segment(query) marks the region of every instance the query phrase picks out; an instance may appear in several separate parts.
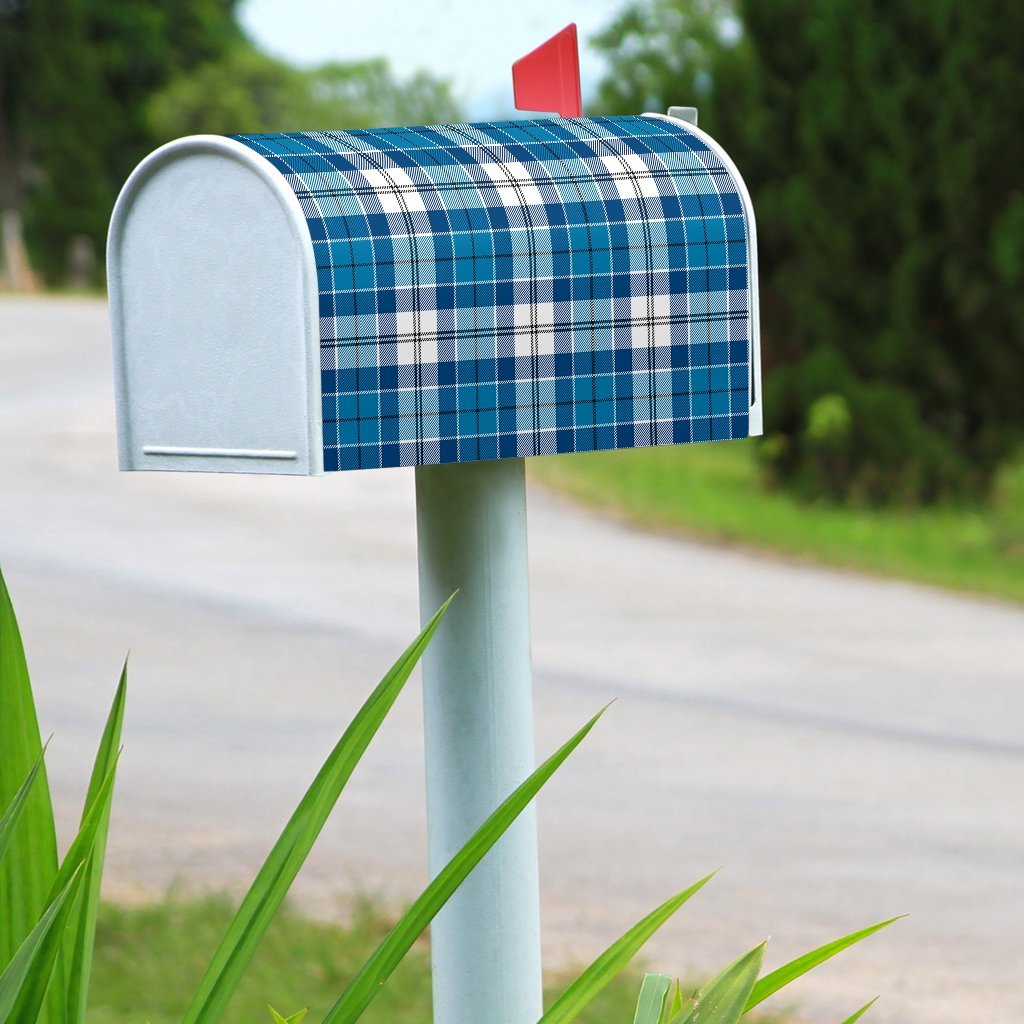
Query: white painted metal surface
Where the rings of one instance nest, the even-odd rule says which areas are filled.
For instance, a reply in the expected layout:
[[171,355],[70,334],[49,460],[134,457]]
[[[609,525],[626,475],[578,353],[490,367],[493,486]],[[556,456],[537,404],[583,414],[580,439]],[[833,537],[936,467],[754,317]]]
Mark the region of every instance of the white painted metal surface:
[[[430,869],[435,875],[495,808],[534,768],[524,459],[416,468],[421,618],[425,622],[454,591],[459,591],[425,656],[423,666],[428,828]],[[532,806],[519,818],[439,914],[432,927],[434,1024],[534,1024],[542,1012],[538,865],[535,816]]]
[[195,135],[160,148],[138,167],[123,189],[113,215],[108,250],[118,421],[119,462],[122,469],[319,474],[323,464],[320,403],[318,293],[312,246],[299,202],[280,174],[248,148],[227,138]]

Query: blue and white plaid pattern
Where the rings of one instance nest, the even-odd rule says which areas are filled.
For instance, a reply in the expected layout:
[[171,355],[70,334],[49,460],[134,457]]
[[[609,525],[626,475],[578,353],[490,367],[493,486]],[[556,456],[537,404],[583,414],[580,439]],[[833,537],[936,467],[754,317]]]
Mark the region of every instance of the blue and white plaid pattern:
[[693,131],[656,117],[563,119],[350,131],[237,136],[285,175],[308,220],[319,278],[324,452],[324,470],[441,463],[746,437],[752,360],[747,225],[737,183],[717,155]]

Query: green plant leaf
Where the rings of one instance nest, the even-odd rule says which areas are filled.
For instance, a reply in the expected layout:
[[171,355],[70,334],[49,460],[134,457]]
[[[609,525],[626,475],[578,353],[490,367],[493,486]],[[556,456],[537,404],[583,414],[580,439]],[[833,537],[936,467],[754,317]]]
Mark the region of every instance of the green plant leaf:
[[757,982],[751,994],[746,1010],[750,1010],[791,982],[842,951],[895,922],[901,917],[894,917],[864,929],[859,930],[817,948],[799,957],[766,975]]
[[15,953],[0,977],[0,1024],[7,1024],[15,1013],[13,1021],[34,1023],[38,1019],[49,980],[58,956],[67,921],[81,887],[82,875],[80,871],[75,873],[57,896],[44,911],[37,923]]
[[675,912],[713,877],[713,873],[706,876],[662,904],[622,935],[580,974],[556,1000],[537,1024],[564,1024],[573,1020],[594,997],[622,970],[648,940]]
[[362,967],[324,1018],[323,1024],[351,1024],[358,1019],[425,928],[470,872],[536,795],[541,788],[590,731],[604,711],[596,715],[537,769],[493,812],[416,899]]
[[90,859],[95,847],[103,820],[109,811],[116,772],[116,761],[103,780],[95,800],[89,808],[77,833],[59,867],[50,896],[51,901],[77,871]]
[[[21,811],[19,827],[12,839],[0,868],[0,964],[7,964],[37,923],[47,904],[47,897],[57,871],[57,848],[50,793],[43,764]],[[0,752],[0,806],[9,806],[43,751],[20,631],[4,578],[0,572]],[[51,1024],[59,1024],[54,1016]]]
[[684,1005],[683,990],[680,982],[677,978],[674,988],[672,997],[666,1009],[665,1016],[667,1022],[682,1012]]
[[273,1024],[301,1024],[308,1012],[308,1008],[301,1010],[286,1018],[281,1016],[273,1007],[268,1007],[272,1016]]
[[184,1016],[183,1024],[212,1024],[219,1019],[268,927],[352,773],[438,627],[450,603],[449,598],[386,675],[361,708],[323,765],[262,866],[212,959]]
[[28,775],[0,819],[0,861],[1,863],[6,853],[18,821],[26,803],[28,795],[43,763],[44,754],[42,752],[30,770]]
[[674,1018],[671,1024],[736,1024],[743,1014],[751,991],[755,983],[762,964],[766,943],[762,943],[736,960],[699,991],[686,1015]]
[[[85,868],[95,848],[101,826],[108,816],[115,775],[115,766],[110,769],[85,817],[83,824],[68,850],[59,868],[49,898],[52,903],[74,878],[79,878],[78,891],[86,875]],[[18,1020],[36,1022],[35,1009],[30,1013],[28,1008],[43,1007],[48,985],[51,994],[46,1011],[63,1015],[67,1014],[67,994],[64,960],[61,945],[70,926],[62,931],[54,956],[63,983],[49,986],[51,971],[35,972],[28,980],[16,1011]],[[71,907],[67,915],[73,919]],[[58,1020],[67,1020],[65,1016],[58,1016]]]
[[634,1020],[634,1024],[661,1024],[667,996],[672,980],[669,976],[655,973],[647,973],[644,977],[638,999]]
[[124,664],[95,758],[82,816],[81,827],[85,827],[91,811],[99,805],[100,811],[90,857],[85,865],[81,899],[68,930],[65,947],[65,961],[67,965],[67,1019],[70,1024],[85,1024],[92,960],[109,821],[112,792],[105,791],[105,779],[112,779],[119,754],[127,688],[127,659]]
[[849,1017],[842,1024],[855,1024],[877,1001],[878,997],[875,997]]

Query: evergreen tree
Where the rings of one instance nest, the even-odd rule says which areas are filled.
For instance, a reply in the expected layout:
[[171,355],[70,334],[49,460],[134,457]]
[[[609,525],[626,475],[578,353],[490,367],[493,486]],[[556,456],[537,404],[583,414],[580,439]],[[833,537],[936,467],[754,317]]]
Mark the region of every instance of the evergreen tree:
[[1024,371],[1024,142],[1017,128],[1024,89],[1024,8],[1007,0],[885,0],[740,0],[735,7],[724,3],[657,0],[629,7],[600,40],[613,65],[600,97],[606,110],[627,112],[695,101],[701,108],[701,122],[732,154],[751,189],[758,223],[764,356],[767,369],[765,462],[774,476],[811,496],[825,494],[859,501],[930,500],[946,495],[984,493],[996,468],[1024,439],[1024,405],[1017,394]]

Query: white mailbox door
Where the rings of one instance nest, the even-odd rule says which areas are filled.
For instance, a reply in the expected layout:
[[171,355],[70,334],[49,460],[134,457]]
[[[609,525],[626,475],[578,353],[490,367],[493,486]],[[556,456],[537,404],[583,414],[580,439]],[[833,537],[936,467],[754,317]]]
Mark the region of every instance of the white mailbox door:
[[109,239],[115,368],[118,396],[119,461],[122,469],[317,474],[323,468],[316,274],[308,228],[294,193],[266,162],[238,143],[218,137],[195,137],[159,149],[136,170],[117,202]]

